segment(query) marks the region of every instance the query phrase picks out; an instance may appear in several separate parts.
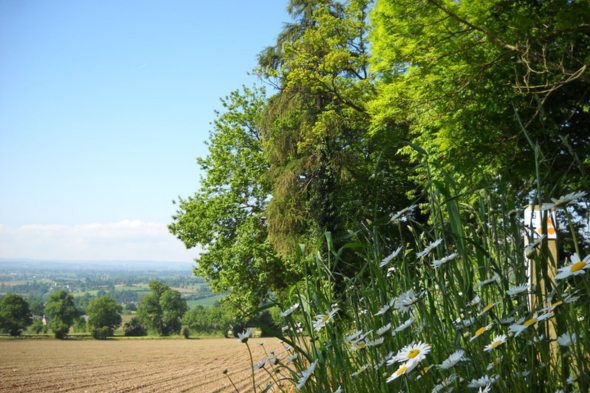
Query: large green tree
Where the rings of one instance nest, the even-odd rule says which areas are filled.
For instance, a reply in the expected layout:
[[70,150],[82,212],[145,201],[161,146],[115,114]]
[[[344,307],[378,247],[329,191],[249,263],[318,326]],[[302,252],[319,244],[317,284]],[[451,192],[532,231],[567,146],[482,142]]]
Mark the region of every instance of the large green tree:
[[186,302],[178,291],[172,290],[169,286],[154,280],[150,282],[149,286],[151,291],[151,294],[143,298],[137,311],[137,316],[142,323],[152,330],[163,336],[180,333],[182,317],[187,310]]
[[63,339],[67,334],[75,319],[79,314],[75,306],[74,297],[66,292],[65,290],[59,290],[50,296],[45,307],[45,313],[50,317],[49,326],[53,331],[56,338]]
[[16,294],[9,294],[4,297],[0,303],[0,330],[6,330],[12,336],[19,336],[23,330],[27,328],[32,322],[32,316],[29,308],[29,304],[20,296]]
[[[452,172],[461,189],[482,186],[499,175],[525,196],[530,191],[539,167],[546,183],[553,185],[568,184],[578,189],[588,188],[587,177],[580,177],[589,170],[590,140],[589,126],[590,60],[590,2],[577,0],[522,1],[492,0],[453,1],[449,0],[377,0],[372,15],[372,51],[371,64],[378,77],[378,97],[369,105],[374,129],[380,129],[392,124],[406,123],[409,127],[409,139],[425,149],[436,168]],[[441,179],[443,175],[435,170],[433,175]],[[408,150],[417,159],[417,152]]]
[[270,191],[264,177],[270,167],[263,151],[259,122],[266,100],[264,89],[254,89],[244,88],[242,92],[234,91],[222,102],[224,113],[218,113],[210,134],[208,156],[197,160],[205,175],[201,180],[200,189],[194,196],[179,200],[179,210],[168,229],[189,247],[201,246],[203,250],[196,260],[195,274],[207,278],[213,290],[220,292],[232,290],[232,298],[244,306],[254,305],[268,292],[283,287],[291,271],[276,257],[267,238],[267,206],[269,202]]
[[[89,317],[88,322],[93,332],[104,331],[106,336],[111,336],[114,334],[114,330],[120,326],[122,322],[121,314],[122,310],[122,306],[118,304],[114,298],[106,296],[94,299],[91,299],[87,308],[87,313]],[[103,334],[94,334],[103,338]]]

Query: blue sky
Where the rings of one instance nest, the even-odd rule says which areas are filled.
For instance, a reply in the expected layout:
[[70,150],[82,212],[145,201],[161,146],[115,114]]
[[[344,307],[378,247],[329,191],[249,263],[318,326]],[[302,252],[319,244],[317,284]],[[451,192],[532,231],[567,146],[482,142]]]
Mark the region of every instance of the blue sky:
[[257,53],[272,43],[288,18],[285,0],[172,0],[168,1],[60,0],[0,0],[0,258],[23,258],[73,260],[101,260],[108,259],[189,261],[196,255],[166,231],[175,210],[171,200],[192,195],[199,187],[199,173],[195,158],[208,154],[205,145],[216,110],[221,109],[219,98],[244,85],[261,84],[250,72],[255,67]]

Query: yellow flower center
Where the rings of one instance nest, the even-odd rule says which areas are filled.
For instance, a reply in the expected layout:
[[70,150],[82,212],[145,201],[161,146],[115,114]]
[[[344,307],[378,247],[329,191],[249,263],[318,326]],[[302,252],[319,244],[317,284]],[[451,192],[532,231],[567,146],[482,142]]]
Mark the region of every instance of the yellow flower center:
[[325,315],[321,320],[321,323],[324,323],[328,321],[329,319],[329,315]]
[[492,308],[495,305],[492,303],[488,304],[482,311],[483,312],[485,312]]
[[404,373],[408,368],[407,366],[405,366],[401,367],[396,373],[396,376],[398,376]]
[[573,265],[572,266],[570,270],[573,273],[581,270],[585,268],[586,266],[586,262],[585,264],[584,260]]
[[498,340],[494,341],[491,345],[492,348],[496,348],[498,346],[502,343],[502,340]]
[[367,345],[364,343],[360,343],[357,347],[357,349],[361,349],[365,347]]
[[482,334],[487,330],[487,326],[485,326],[481,328],[476,331],[475,336],[476,337]]
[[537,322],[537,318],[535,317],[534,317],[530,319],[525,322],[524,321],[524,326],[529,326]]
[[500,364],[501,360],[501,358],[496,358],[493,362],[494,365],[496,365]]
[[560,301],[558,301],[554,303],[550,306],[552,307],[556,307],[562,304],[564,302]]
[[411,350],[408,354],[408,358],[411,359],[417,356],[418,354],[419,356],[420,351],[418,349],[415,349]]

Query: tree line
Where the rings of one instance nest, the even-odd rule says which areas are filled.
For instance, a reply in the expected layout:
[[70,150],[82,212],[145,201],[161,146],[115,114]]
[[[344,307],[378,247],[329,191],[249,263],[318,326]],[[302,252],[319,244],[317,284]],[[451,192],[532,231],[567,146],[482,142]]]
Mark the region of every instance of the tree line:
[[[46,326],[39,317],[33,319],[33,310],[26,298],[16,294],[8,294],[0,300],[0,331],[13,336],[20,336],[29,326],[35,334],[52,332],[55,338],[64,339],[72,329],[78,333],[90,333],[94,338],[105,339],[114,335],[115,330],[121,327],[123,306],[110,296],[101,296],[90,299],[82,309],[78,306],[75,298],[64,290],[59,290],[51,295],[44,306]],[[204,334],[221,334],[227,337],[255,324],[254,320],[242,317],[230,302],[218,302],[211,308],[199,306],[189,311],[185,300],[179,292],[160,282],[154,280],[149,283],[150,293],[141,300],[134,317],[123,325],[124,336],[145,336],[151,333],[159,336],[182,335],[188,338],[191,333]],[[276,328],[280,320],[276,312],[265,311],[258,315],[257,320],[262,320],[269,326]]]

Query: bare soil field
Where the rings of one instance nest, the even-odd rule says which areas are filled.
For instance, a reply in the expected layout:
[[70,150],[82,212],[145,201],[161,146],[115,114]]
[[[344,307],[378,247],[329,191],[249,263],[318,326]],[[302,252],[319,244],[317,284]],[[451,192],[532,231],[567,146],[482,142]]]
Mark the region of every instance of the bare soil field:
[[[170,339],[166,340],[108,340],[104,341],[88,340],[0,340],[0,392],[163,392],[186,392],[219,393],[236,391],[222,370],[226,370],[240,392],[252,392],[250,359],[246,346],[233,339]],[[264,350],[274,350],[278,353],[285,352],[275,339],[249,339],[255,363],[266,356]],[[257,370],[257,383],[265,380],[265,371]],[[257,345],[258,341],[265,341],[265,346]]]

